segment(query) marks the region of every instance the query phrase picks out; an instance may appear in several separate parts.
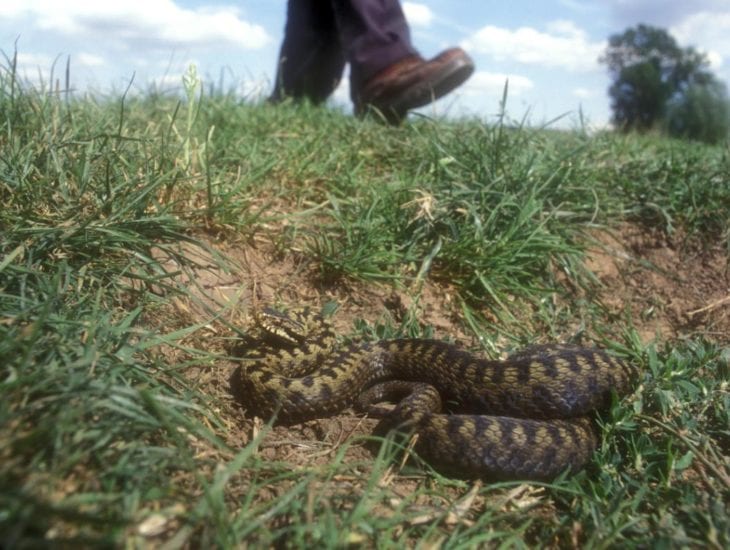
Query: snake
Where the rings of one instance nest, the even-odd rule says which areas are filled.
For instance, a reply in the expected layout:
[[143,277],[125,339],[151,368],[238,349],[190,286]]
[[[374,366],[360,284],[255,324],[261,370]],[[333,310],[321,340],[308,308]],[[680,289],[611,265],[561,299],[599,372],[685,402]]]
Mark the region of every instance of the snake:
[[452,343],[435,339],[411,338],[339,342],[330,322],[309,307],[285,311],[267,308],[256,314],[253,326],[246,332],[239,359],[241,363],[231,378],[232,390],[247,412],[287,425],[333,416],[350,407],[383,419],[389,425],[417,436],[415,451],[430,464],[461,477],[475,477],[499,480],[550,480],[564,472],[577,472],[589,462],[598,444],[594,412],[609,409],[613,399],[627,395],[637,374],[632,365],[603,349],[565,344],[541,344],[528,346],[503,359],[486,359]]

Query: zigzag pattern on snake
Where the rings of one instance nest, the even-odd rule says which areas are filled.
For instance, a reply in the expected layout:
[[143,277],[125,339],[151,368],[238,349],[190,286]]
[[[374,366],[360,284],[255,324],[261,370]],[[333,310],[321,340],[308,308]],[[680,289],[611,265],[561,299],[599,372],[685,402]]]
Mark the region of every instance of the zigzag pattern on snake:
[[[462,475],[502,479],[549,479],[567,469],[578,470],[590,459],[598,441],[589,415],[610,405],[612,391],[620,396],[628,392],[636,373],[630,365],[600,349],[563,345],[531,346],[503,360],[485,360],[444,341],[421,339],[400,339],[338,345],[330,324],[306,308],[283,313],[266,308],[250,331],[243,364],[233,375],[234,393],[250,412],[288,424],[334,415],[351,406],[375,416],[388,416],[388,422],[418,433],[417,451],[429,461]],[[388,412],[375,404],[386,399],[398,403]]]

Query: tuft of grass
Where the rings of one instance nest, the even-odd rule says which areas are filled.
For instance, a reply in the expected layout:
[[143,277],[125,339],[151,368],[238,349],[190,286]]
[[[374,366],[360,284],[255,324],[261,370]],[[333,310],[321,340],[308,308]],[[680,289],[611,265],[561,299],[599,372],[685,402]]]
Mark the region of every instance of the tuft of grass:
[[612,187],[622,199],[626,216],[649,226],[670,233],[679,227],[690,235],[698,235],[705,239],[714,235],[724,241],[728,239],[728,215],[730,208],[726,183],[730,174],[730,165],[727,147],[706,147],[696,143],[648,136],[644,137],[628,135],[621,139],[606,136],[600,173],[595,174],[599,181]]

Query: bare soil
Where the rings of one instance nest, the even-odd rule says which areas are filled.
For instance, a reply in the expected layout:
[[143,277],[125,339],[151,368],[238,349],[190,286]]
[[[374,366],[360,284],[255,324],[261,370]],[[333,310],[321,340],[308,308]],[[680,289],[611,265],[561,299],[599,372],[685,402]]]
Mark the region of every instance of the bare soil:
[[[585,263],[599,281],[596,298],[619,321],[627,316],[644,342],[673,340],[700,336],[721,343],[730,342],[730,272],[727,251],[718,246],[710,247],[686,242],[628,224],[613,232],[595,233]],[[171,316],[181,326],[210,321],[204,328],[191,336],[186,344],[215,353],[227,354],[237,335],[230,327],[245,327],[250,321],[250,313],[261,306],[276,303],[319,306],[330,301],[338,302],[339,308],[333,319],[336,328],[343,333],[351,332],[354,320],[362,318],[374,324],[386,314],[397,320],[413,305],[409,289],[394,290],[392,286],[347,281],[325,286],[310,264],[295,254],[284,255],[276,252],[267,241],[238,243],[217,239],[208,239],[210,248],[228,258],[229,268],[221,271],[209,253],[187,245],[183,253],[199,265],[180,281],[190,287],[193,299],[173,301],[174,312],[163,311],[153,323],[164,323],[169,331]],[[372,421],[347,415],[287,428],[276,428],[260,448],[263,457],[305,465],[326,460],[336,446],[351,433],[370,433]],[[245,445],[257,431],[254,417],[233,402],[228,380],[237,363],[224,361],[213,370],[190,368],[186,377],[226,408],[221,417],[230,419],[226,439],[236,447]],[[459,320],[458,303],[454,300],[455,290],[442,282],[429,281],[423,286],[417,306],[421,323],[432,326],[436,337],[450,337],[469,345],[470,339]],[[168,349],[167,361],[175,361],[180,353]],[[170,260],[169,269],[177,268]]]
[[603,233],[595,235],[597,244],[590,249],[585,264],[600,280],[599,300],[610,310],[617,312],[629,307],[631,322],[645,343],[699,337],[720,343],[730,342],[730,265],[727,251],[718,244],[710,247],[686,240],[681,235],[670,239],[665,234],[628,224],[613,233]]
[[[172,311],[164,310],[150,316],[149,322],[166,330],[206,322],[205,327],[191,335],[183,344],[226,356],[237,337],[235,327],[247,327],[252,310],[271,303],[319,306],[333,300],[340,306],[332,321],[342,333],[351,333],[356,318],[375,323],[386,314],[397,320],[412,306],[410,289],[394,290],[391,286],[349,281],[325,285],[309,263],[295,254],[278,254],[268,242],[236,242],[209,238],[209,247],[229,259],[229,270],[220,270],[209,253],[189,246],[182,252],[200,265],[183,276],[180,282],[190,287],[192,299],[175,299]],[[727,251],[719,246],[703,246],[627,224],[612,232],[595,233],[584,263],[599,280],[591,299],[600,301],[618,328],[628,318],[644,342],[660,342],[700,336],[719,343],[730,343],[730,274]],[[257,451],[261,459],[286,462],[294,469],[330,463],[342,444],[356,435],[371,435],[376,421],[344,413],[339,416],[271,430],[260,443]],[[184,374],[189,383],[209,395],[226,427],[219,435],[233,448],[242,448],[260,433],[263,422],[233,400],[228,379],[237,366],[235,360],[222,360],[213,367],[189,367]],[[427,281],[416,306],[422,323],[433,327],[436,338],[449,336],[468,345],[472,344],[461,323],[454,289],[442,282]],[[356,470],[372,461],[372,451],[360,444],[347,446],[345,458]],[[406,495],[413,491],[414,478],[399,477],[388,480],[395,494]],[[349,494],[361,480],[355,477],[336,480],[340,491]],[[168,365],[186,360],[181,351],[163,350]],[[201,443],[200,453],[217,452]],[[179,268],[170,260],[169,270]],[[274,493],[285,488],[272,485]]]

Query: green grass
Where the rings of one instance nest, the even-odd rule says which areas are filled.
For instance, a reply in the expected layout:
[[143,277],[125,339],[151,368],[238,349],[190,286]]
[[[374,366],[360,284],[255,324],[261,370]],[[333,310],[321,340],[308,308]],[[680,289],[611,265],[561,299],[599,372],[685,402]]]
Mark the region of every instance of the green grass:
[[[222,94],[201,98],[192,92],[185,101],[156,94],[76,98],[28,87],[7,70],[0,72],[0,535],[5,548],[48,544],[136,546],[150,540],[204,547],[237,545],[337,546],[364,543],[393,548],[423,540],[451,547],[493,546],[729,546],[729,343],[699,339],[646,346],[638,341],[629,317],[609,326],[598,305],[581,304],[554,275],[560,271],[574,286],[589,290],[594,281],[581,263],[588,231],[628,220],[665,233],[679,230],[693,240],[728,244],[730,235],[730,167],[727,150],[656,138],[529,129],[516,124],[418,120],[395,129],[309,106],[254,106]],[[294,471],[286,462],[266,461],[255,452],[258,440],[236,449],[227,443],[219,399],[202,391],[188,372],[197,368],[215,369],[221,357],[194,338],[211,319],[157,321],[174,298],[190,294],[165,259],[174,259],[179,270],[190,270],[197,261],[180,253],[179,242],[204,244],[214,239],[267,242],[284,257],[294,258],[315,272],[319,289],[345,282],[405,289],[419,302],[424,282],[453,284],[464,329],[479,339],[488,353],[554,334],[583,337],[565,328],[580,315],[588,333],[635,361],[643,373],[637,394],[615,406],[604,420],[605,440],[588,470],[550,484],[486,483],[480,486],[441,477],[423,464],[405,468],[408,492],[380,482],[396,451],[386,445],[366,464],[345,460],[346,442],[328,464]],[[400,323],[384,317],[380,326],[361,321],[351,331],[367,337],[425,333],[413,307]],[[549,299],[559,293],[567,304],[559,312]]]

